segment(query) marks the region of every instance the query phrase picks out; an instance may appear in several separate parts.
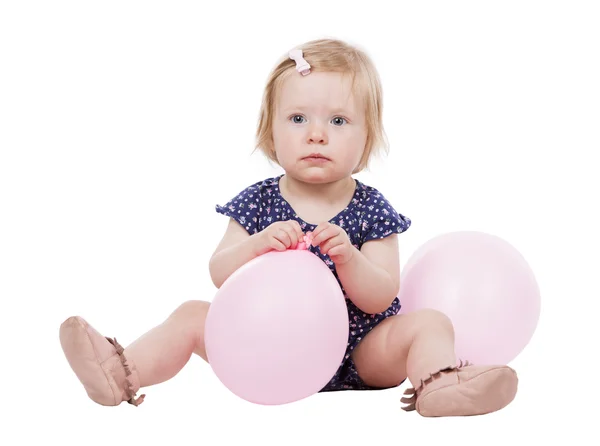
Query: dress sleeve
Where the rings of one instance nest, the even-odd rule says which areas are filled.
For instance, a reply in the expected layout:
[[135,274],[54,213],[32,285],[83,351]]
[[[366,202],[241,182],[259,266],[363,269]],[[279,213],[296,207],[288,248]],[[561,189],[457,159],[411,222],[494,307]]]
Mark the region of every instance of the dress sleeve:
[[365,219],[363,223],[366,227],[366,232],[362,243],[372,240],[384,238],[392,234],[398,234],[406,231],[411,226],[411,220],[407,217],[397,212],[385,197],[379,191],[371,196],[371,200],[372,208],[366,212]]
[[234,219],[242,226],[243,226],[250,235],[257,233],[259,225],[258,226],[261,207],[261,195],[258,185],[252,185],[243,190],[224,205],[215,205],[216,212]]

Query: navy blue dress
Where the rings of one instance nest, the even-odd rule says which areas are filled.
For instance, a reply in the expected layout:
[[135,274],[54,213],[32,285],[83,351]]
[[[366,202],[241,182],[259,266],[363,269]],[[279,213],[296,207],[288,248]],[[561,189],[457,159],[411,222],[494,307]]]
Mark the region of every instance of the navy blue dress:
[[[347,207],[329,221],[343,228],[348,234],[351,242],[358,250],[367,241],[381,238],[406,231],[411,225],[410,219],[398,213],[378,190],[355,179],[356,187],[354,195]],[[250,235],[261,231],[271,224],[278,221],[296,220],[304,232],[314,231],[317,227],[302,220],[280,194],[279,181],[282,175],[254,183],[245,189],[222,206],[216,205],[216,212],[234,219],[245,228]],[[346,298],[349,320],[349,337],[346,353],[340,366],[330,381],[321,391],[354,390],[370,390],[375,388],[366,385],[359,377],[351,355],[352,351],[375,326],[387,317],[397,314],[400,309],[400,303],[397,297],[385,312],[374,314],[367,314],[357,308],[351,300]],[[328,256],[320,253],[319,247],[310,246],[309,250],[321,258],[332,271],[345,295],[346,293],[335,269],[335,265]]]

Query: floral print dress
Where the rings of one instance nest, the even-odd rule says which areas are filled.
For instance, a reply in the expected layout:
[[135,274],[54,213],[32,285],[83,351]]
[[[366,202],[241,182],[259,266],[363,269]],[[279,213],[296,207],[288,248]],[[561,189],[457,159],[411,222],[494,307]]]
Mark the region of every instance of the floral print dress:
[[[387,237],[392,234],[398,234],[407,230],[411,224],[410,219],[398,213],[378,190],[355,179],[356,186],[354,195],[348,206],[328,222],[338,225],[346,231],[352,244],[359,250],[366,241]],[[304,232],[314,231],[317,226],[303,221],[281,195],[278,182],[284,175],[274,177],[259,181],[247,187],[223,205],[216,205],[216,211],[237,221],[251,235],[263,230],[271,224],[278,221],[296,220]],[[401,306],[397,296],[388,309],[381,313],[367,314],[355,306],[350,299],[346,298],[349,320],[349,337],[345,356],[337,371],[330,381],[321,391],[354,390],[370,390],[374,388],[365,384],[359,376],[351,356],[353,350],[376,325],[388,317],[397,314]],[[328,256],[320,253],[319,247],[309,246],[309,250],[322,259],[334,274],[342,290],[346,294],[343,286],[335,270],[335,265]]]

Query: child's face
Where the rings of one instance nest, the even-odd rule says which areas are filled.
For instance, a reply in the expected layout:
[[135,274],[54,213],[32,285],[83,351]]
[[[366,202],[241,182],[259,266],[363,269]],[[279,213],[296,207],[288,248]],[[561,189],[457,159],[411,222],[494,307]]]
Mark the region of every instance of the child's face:
[[[287,174],[299,180],[314,183],[322,183],[335,181],[351,175],[361,158],[365,147],[367,136],[366,122],[363,103],[351,92],[351,80],[340,73],[311,72],[306,77],[294,72],[284,82],[281,88],[273,120],[273,142],[278,161]],[[310,158],[310,154],[318,154],[325,158]]]

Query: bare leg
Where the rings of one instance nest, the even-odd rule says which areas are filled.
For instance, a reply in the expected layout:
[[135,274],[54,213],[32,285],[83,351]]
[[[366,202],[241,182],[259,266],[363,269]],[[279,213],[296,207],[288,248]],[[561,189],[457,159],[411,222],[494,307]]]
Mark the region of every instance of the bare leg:
[[456,359],[454,351],[454,331],[450,320],[440,312],[433,310],[423,310],[412,313],[394,316],[385,320],[375,327],[354,350],[353,357],[359,375],[363,381],[370,386],[386,388],[396,386],[407,377],[413,385],[417,385],[434,371],[456,365]]
[[[455,338],[453,326],[449,318],[440,312],[433,310],[425,310],[415,314],[414,318],[404,324],[398,322],[400,337],[408,332],[412,338],[407,357],[407,370],[410,381],[414,386],[418,386],[421,380],[428,378],[431,373],[450,367],[455,367],[457,363],[454,347]],[[405,327],[406,323],[411,323],[412,326]]]
[[146,387],[163,382],[175,376],[187,363],[194,352],[207,361],[204,345],[204,324],[210,303],[202,301],[187,301],[181,305],[161,324],[155,327],[143,335],[127,347],[124,352],[124,356],[136,364],[140,382],[140,387]]
[[125,349],[115,339],[103,336],[83,318],[78,316],[70,317],[61,324],[59,336],[62,348],[70,365],[91,399],[102,405],[114,406],[126,401],[137,406],[144,401],[144,395],[136,397],[137,391],[142,387],[150,386],[167,380],[176,375],[189,360],[193,352],[207,360],[204,344],[204,325],[209,306],[209,302],[197,301],[188,301],[179,306],[165,321],[139,338]]
[[451,321],[443,314],[434,310],[423,310],[393,317],[387,319],[374,328],[355,349],[353,356],[359,376],[369,385],[385,388],[395,386],[408,376],[414,387],[406,392],[413,395],[409,398],[403,398],[402,402],[407,403],[405,410],[417,410],[422,416],[462,416],[483,414],[499,410],[509,404],[516,395],[518,379],[514,370],[504,365],[490,365],[482,366],[464,365],[457,366],[454,348],[454,331]]

